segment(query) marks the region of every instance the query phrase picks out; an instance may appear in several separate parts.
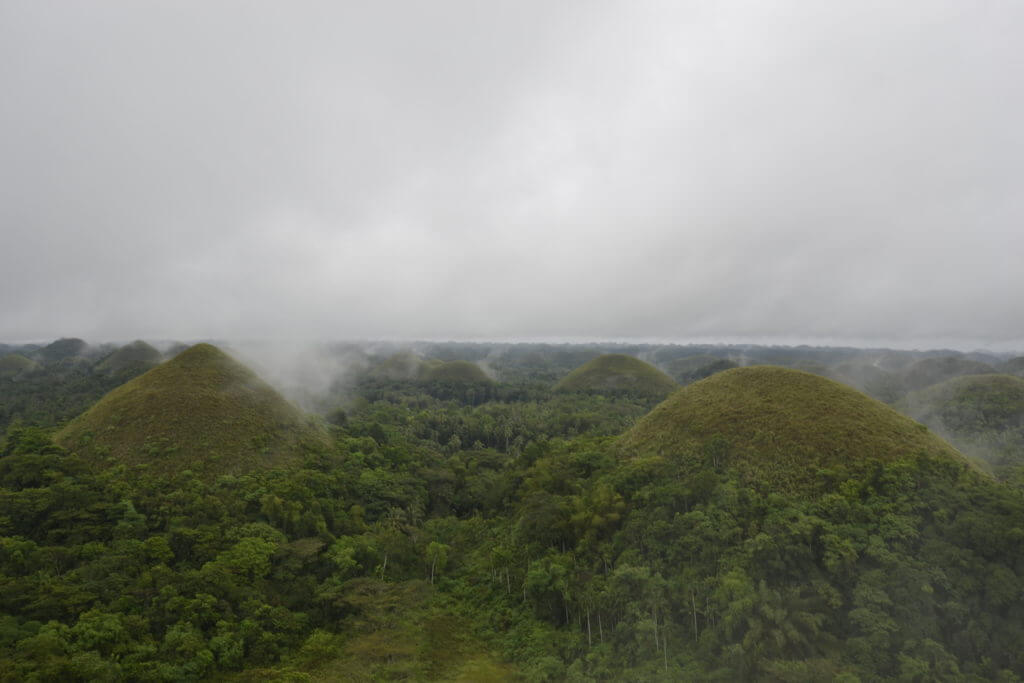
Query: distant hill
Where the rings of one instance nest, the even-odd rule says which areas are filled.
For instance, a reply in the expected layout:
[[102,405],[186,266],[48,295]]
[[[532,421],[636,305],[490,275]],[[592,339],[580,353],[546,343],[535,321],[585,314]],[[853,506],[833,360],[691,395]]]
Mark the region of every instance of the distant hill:
[[984,462],[995,469],[1024,466],[1024,379],[1004,374],[989,374],[954,378],[910,394],[897,405],[900,409],[947,438],[963,452]]
[[952,433],[975,434],[991,430],[1024,427],[1024,379],[1002,374],[989,374],[954,378],[909,395],[903,404],[917,419],[942,425]]
[[959,376],[989,374],[998,373],[991,365],[978,361],[956,356],[945,356],[922,359],[916,362],[903,373],[903,382],[909,390],[917,390]]
[[678,463],[684,471],[694,473],[707,466],[732,468],[749,480],[778,490],[815,489],[829,475],[826,471],[862,472],[878,461],[886,462],[922,453],[951,458],[967,464],[960,453],[924,427],[878,401],[834,381],[800,371],[768,366],[758,366],[725,371],[679,390],[642,419],[618,441],[623,453],[633,457],[664,457]]
[[423,363],[420,367],[419,377],[423,381],[428,381],[460,383],[466,383],[470,384],[477,383],[489,384],[494,382],[478,364],[469,361],[461,360],[443,361],[433,360]]
[[984,363],[994,367],[1000,365],[1003,361],[1005,359],[994,354],[982,351],[971,351],[963,354],[963,358]]
[[830,367],[824,363],[811,359],[799,360],[785,366],[792,369],[809,373],[829,378],[831,371]]
[[418,379],[421,373],[423,362],[422,358],[411,352],[404,351],[393,354],[371,365],[366,374],[371,379],[391,381],[409,381]]
[[999,368],[1001,372],[1008,374],[1024,377],[1024,356],[1009,359]]
[[665,371],[681,385],[686,385],[705,378],[719,372],[737,367],[736,363],[730,360],[704,354],[700,354],[671,360],[663,364]]
[[85,356],[88,349],[88,345],[84,340],[77,338],[61,338],[38,350],[36,354],[39,360],[44,363],[54,363],[63,360]]
[[565,392],[614,393],[626,393],[649,396],[665,396],[679,387],[668,375],[653,366],[634,357],[621,354],[606,354],[593,359],[571,372],[556,385],[555,390]]
[[11,353],[0,357],[0,378],[15,378],[25,373],[30,372],[39,367],[38,363],[20,354],[15,353]]
[[369,379],[392,381],[439,382],[472,384],[479,383],[490,384],[494,382],[477,363],[465,360],[454,360],[424,359],[412,352],[402,351],[391,355],[371,365],[366,374]]
[[900,375],[882,368],[873,363],[853,361],[840,364],[830,369],[828,376],[838,381],[848,385],[876,399],[890,404],[896,401],[906,393],[906,388]]
[[108,374],[120,374],[128,372],[137,372],[148,369],[160,363],[164,357],[159,351],[145,341],[137,340],[119,348],[102,360],[96,366],[96,371]]
[[255,374],[212,345],[201,343],[115,389],[58,433],[56,442],[93,460],[144,466],[157,474],[189,469],[209,475],[241,472],[296,462],[301,458],[303,444],[324,444],[325,434]]

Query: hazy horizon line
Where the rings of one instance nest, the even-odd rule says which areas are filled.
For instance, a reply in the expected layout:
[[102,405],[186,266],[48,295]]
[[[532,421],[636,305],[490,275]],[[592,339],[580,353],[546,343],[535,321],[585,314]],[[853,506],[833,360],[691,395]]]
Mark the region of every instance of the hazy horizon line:
[[82,337],[68,336],[22,340],[0,340],[0,344],[11,346],[45,346],[61,339],[80,339],[90,346],[121,345],[140,340],[157,345],[212,343],[227,345],[236,344],[321,346],[339,344],[369,345],[392,344],[398,346],[412,346],[426,344],[457,344],[500,345],[539,344],[577,346],[701,346],[787,348],[845,348],[861,350],[887,350],[913,352],[951,351],[962,353],[987,353],[997,355],[1009,355],[1020,354],[1024,341],[986,342],[975,340],[944,339],[928,341],[916,339],[902,341],[897,339],[847,339],[831,337],[746,337],[739,336],[699,337],[620,336],[616,337],[559,336],[532,335],[520,337],[496,337],[475,336],[453,337],[415,337],[391,336],[369,337],[255,337],[251,336],[225,337],[206,336],[175,338],[136,336],[131,338],[112,338],[99,341],[91,341]]

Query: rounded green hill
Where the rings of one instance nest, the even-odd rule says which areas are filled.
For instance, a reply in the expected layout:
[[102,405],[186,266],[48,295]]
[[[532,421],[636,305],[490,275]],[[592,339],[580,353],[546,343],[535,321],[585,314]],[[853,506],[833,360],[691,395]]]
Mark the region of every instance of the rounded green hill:
[[39,367],[37,363],[21,354],[11,353],[0,358],[0,378],[14,378],[19,376],[24,373],[31,372]]
[[425,360],[413,353],[407,351],[394,354],[378,362],[368,370],[367,376],[371,379],[398,382],[438,382],[454,384],[493,384],[493,380],[488,376],[478,364],[464,360],[443,361],[438,359]]
[[305,445],[323,444],[327,436],[298,410],[252,372],[212,345],[200,343],[110,392],[56,435],[57,443],[92,460],[146,467],[151,473],[164,474],[187,469],[206,474],[237,474],[256,468],[273,467],[299,461]]
[[555,390],[565,392],[608,393],[624,393],[647,396],[665,396],[680,387],[670,377],[655,367],[634,357],[621,354],[607,354],[595,358],[569,373],[556,385]]
[[804,490],[818,488],[825,479],[863,471],[879,461],[885,462],[923,454],[952,458],[967,466],[967,461],[954,448],[919,424],[878,401],[834,381],[805,372],[770,366],[758,366],[724,371],[680,390],[664,401],[619,439],[618,445],[625,455],[636,458],[663,457],[679,464],[684,473],[692,474],[709,467],[734,469],[742,478],[780,490]]
[[897,405],[905,413],[927,425],[943,436],[964,453],[983,463],[1000,477],[1015,476],[1008,468],[1021,468],[1024,464],[1024,378],[999,374],[957,377],[910,394]]
[[83,356],[88,351],[88,345],[84,340],[77,338],[61,338],[38,350],[36,355],[45,363],[55,363],[59,361]]
[[997,372],[992,366],[986,363],[957,356],[945,356],[922,359],[910,366],[906,371],[903,379],[909,390],[921,389],[958,376],[972,375],[993,374]]
[[1024,427],[1024,379],[1014,376],[998,374],[957,377],[908,395],[901,405],[913,417],[927,424],[941,425],[951,433],[974,434],[995,430]]
[[465,384],[485,383],[489,384],[494,382],[483,370],[480,366],[473,362],[462,360],[444,361],[435,360],[422,363],[420,377],[422,381],[433,382],[443,382]]
[[371,379],[391,381],[407,381],[414,380],[420,376],[423,360],[413,352],[403,351],[391,355],[377,362],[368,370],[367,375]]
[[119,348],[98,363],[96,367],[97,371],[109,374],[117,374],[148,369],[160,363],[163,355],[155,348],[143,340],[137,340]]

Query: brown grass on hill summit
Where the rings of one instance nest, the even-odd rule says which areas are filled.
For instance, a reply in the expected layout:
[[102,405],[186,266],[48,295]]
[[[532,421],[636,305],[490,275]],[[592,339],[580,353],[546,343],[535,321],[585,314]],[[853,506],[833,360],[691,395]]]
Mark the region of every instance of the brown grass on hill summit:
[[326,434],[254,373],[211,344],[199,344],[113,390],[57,434],[58,443],[96,462],[142,466],[153,473],[168,473],[188,469],[206,474],[238,474],[256,468],[266,468],[298,462],[305,445],[325,445]]
[[694,473],[709,466],[736,469],[746,480],[765,484],[781,491],[814,489],[829,470],[839,473],[861,472],[879,462],[889,462],[922,454],[955,459],[966,467],[969,463],[957,450],[922,426],[878,401],[844,385],[809,373],[767,365],[727,370],[675,392],[619,439],[621,452],[634,458],[663,458],[679,464],[684,473]]
[[606,354],[593,359],[571,372],[556,385],[555,391],[598,393],[626,393],[658,397],[666,396],[679,387],[673,379],[655,367],[635,357],[622,354]]

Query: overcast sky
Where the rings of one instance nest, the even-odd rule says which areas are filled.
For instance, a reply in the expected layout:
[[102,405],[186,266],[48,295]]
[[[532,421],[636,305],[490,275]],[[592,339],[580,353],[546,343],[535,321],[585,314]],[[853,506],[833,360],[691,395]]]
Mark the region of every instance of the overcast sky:
[[141,338],[359,338],[776,340],[1024,348],[1024,3],[1013,0],[557,2],[496,1],[342,2],[0,0],[0,341],[43,340],[69,334],[95,341]]

